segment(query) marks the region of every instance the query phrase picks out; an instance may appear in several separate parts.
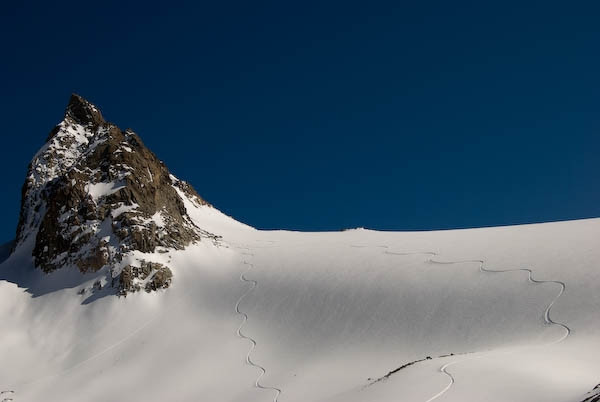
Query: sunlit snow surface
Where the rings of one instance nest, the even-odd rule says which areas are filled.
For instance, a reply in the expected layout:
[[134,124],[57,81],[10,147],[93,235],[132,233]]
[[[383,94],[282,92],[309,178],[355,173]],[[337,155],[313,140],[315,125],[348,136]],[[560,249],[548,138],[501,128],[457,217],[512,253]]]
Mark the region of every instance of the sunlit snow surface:
[[[120,298],[110,294],[85,304],[78,291],[98,279],[93,275],[83,276],[71,269],[45,276],[33,268],[24,248],[0,265],[0,391],[15,391],[9,397],[16,401],[224,401],[336,402],[417,401],[517,401],[578,402],[600,381],[600,268],[600,223],[599,219],[498,228],[429,232],[382,232],[355,230],[333,233],[307,233],[253,230],[209,207],[197,207],[187,202],[188,212],[202,229],[224,236],[220,247],[206,240],[183,251],[152,256],[173,268],[174,278],[171,288],[151,294],[139,293]],[[387,373],[415,360],[422,360],[382,379]]]

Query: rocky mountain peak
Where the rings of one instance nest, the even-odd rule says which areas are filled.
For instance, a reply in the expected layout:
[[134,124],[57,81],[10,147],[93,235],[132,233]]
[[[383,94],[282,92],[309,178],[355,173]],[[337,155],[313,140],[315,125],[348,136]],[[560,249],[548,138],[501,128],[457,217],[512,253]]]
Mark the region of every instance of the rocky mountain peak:
[[106,123],[103,118],[101,112],[93,104],[76,94],[72,94],[66,109],[65,116],[66,119],[71,119],[74,123],[86,126],[97,126]]
[[36,265],[46,273],[72,266],[83,272],[107,271],[105,283],[118,288],[121,293],[143,289],[149,290],[168,286],[172,277],[169,267],[151,259],[205,239],[216,241],[217,237],[199,228],[187,213],[184,200],[197,207],[208,205],[190,185],[174,177],[163,163],[144,144],[139,136],[131,130],[123,130],[104,120],[98,108],[78,95],[72,95],[66,110],[64,120],[52,130],[46,142],[31,161],[23,188],[20,217],[17,229],[16,247],[30,247]]

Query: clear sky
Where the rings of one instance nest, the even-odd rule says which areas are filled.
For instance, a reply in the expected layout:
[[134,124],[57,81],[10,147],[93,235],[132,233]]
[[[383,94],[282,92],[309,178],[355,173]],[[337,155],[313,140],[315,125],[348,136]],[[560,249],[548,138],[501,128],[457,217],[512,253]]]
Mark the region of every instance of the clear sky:
[[600,216],[600,2],[492,2],[430,1],[356,2],[220,1],[184,3],[162,2],[158,5],[79,1],[77,5],[60,2],[28,3],[15,1],[3,6],[0,22],[2,89],[0,97],[3,148],[0,162],[3,175],[0,240],[12,239],[18,218],[20,191],[29,161],[61,116],[72,91],[97,104],[109,121],[134,129],[175,175],[192,183],[201,195],[224,212],[255,227],[307,230],[337,230],[356,226],[389,230],[422,230],[527,223]]

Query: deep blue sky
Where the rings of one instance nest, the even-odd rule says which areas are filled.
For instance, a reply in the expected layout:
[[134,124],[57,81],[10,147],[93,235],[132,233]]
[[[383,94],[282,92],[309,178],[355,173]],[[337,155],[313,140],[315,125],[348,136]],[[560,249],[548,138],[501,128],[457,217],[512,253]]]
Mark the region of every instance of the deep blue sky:
[[225,212],[255,227],[309,230],[335,230],[351,227],[403,230],[483,226],[548,221],[600,216],[600,3],[551,2],[361,2],[216,2],[187,5],[167,1],[158,6],[81,2],[77,4],[5,5],[0,19],[2,89],[1,96],[3,152],[0,161],[3,177],[1,240],[12,239],[17,221],[21,187],[29,160],[61,117],[70,93],[75,91],[98,105],[107,119],[124,127],[132,127],[176,175],[192,183],[201,195]]

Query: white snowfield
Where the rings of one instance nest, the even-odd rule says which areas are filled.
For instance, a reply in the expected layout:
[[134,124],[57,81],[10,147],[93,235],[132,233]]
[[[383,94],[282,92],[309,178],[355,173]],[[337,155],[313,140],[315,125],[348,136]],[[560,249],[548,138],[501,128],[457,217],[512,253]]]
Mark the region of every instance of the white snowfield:
[[45,275],[34,269],[26,244],[0,266],[0,393],[0,400],[57,402],[80,401],[335,402],[431,401],[580,402],[600,381],[600,219],[483,229],[422,232],[377,232],[362,229],[327,233],[260,231],[243,225],[210,207],[187,204],[188,212],[201,228],[224,237],[219,247],[206,240],[179,252],[152,255],[152,261],[169,261],[175,275],[171,288],[149,294],[142,292],[119,298],[109,293],[86,304],[77,291],[94,283],[98,277],[67,268]]

